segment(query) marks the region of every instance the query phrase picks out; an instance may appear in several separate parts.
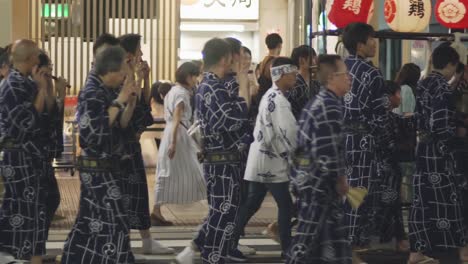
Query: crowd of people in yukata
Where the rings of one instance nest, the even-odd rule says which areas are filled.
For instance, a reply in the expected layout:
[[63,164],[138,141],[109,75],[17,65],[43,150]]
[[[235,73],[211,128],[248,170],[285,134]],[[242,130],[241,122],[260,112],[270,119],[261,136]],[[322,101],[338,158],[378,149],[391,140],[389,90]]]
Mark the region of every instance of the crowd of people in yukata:
[[[210,208],[191,243],[174,258],[181,264],[193,263],[198,251],[203,263],[246,262],[255,249],[238,244],[248,222],[259,209],[267,193],[271,193],[278,207],[278,219],[267,228],[281,246],[282,257],[286,263],[363,264],[358,253],[377,241],[381,243],[395,242],[396,250],[409,252],[408,264],[437,264],[433,252],[455,250],[461,261],[468,261],[467,229],[468,225],[468,206],[467,133],[468,121],[463,98],[468,88],[468,75],[457,51],[445,42],[433,50],[430,62],[432,68],[422,76],[420,67],[412,63],[403,65],[394,81],[385,80],[381,72],[371,61],[377,51],[374,30],[369,24],[352,23],[343,30],[342,41],[349,55],[318,55],[309,45],[295,47],[290,57],[281,57],[282,41],[280,35],[272,33],[265,40],[269,53],[254,71],[250,71],[252,52],[235,38],[212,38],[204,44],[202,62],[184,62],[176,71],[175,84],[160,82],[150,85],[150,67],[142,58],[141,35],[129,34],[118,37],[104,33],[94,42],[92,67],[79,94],[76,119],[79,129],[80,155],[78,159],[81,187],[78,215],[65,243],[60,261],[64,264],[88,264],[135,263],[129,236],[130,229],[139,230],[144,254],[175,254],[174,250],[153,239],[150,230],[151,225],[165,226],[172,225],[161,213],[161,205],[189,203],[206,199]],[[17,40],[0,57],[0,170],[5,191],[0,211],[0,260],[30,260],[32,264],[42,263],[51,222],[60,202],[60,195],[51,162],[62,152],[63,111],[67,80],[53,76],[50,58],[31,40]],[[160,104],[166,123],[160,144],[156,170],[155,205],[150,214],[147,180],[139,138],[152,121],[151,105]],[[367,193],[359,207],[353,206],[345,196],[354,188],[364,188]],[[411,191],[408,220],[403,216],[402,183],[409,180]]]

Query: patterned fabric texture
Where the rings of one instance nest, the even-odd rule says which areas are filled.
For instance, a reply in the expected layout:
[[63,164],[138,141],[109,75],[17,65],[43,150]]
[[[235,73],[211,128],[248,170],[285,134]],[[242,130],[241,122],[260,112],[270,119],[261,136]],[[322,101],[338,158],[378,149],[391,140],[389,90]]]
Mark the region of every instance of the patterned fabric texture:
[[[228,162],[222,163],[204,163],[203,168],[207,189],[209,208],[208,215],[195,241],[202,252],[202,263],[225,263],[230,245],[236,226],[236,216],[240,202],[241,162]],[[203,134],[205,138],[204,145],[206,152],[238,152],[246,148],[246,141],[250,136],[243,128],[248,124],[248,112],[245,100],[232,93],[221,79],[213,73],[206,72],[197,92],[196,97],[196,119],[200,121]]]
[[78,105],[80,144],[83,153],[89,158],[112,161],[113,169],[105,168],[80,168],[80,175],[81,186],[80,207],[75,223],[65,242],[62,259],[62,264],[87,263],[99,264],[110,263],[134,263],[134,258],[130,247],[129,228],[129,223],[127,211],[129,199],[124,199],[126,195],[119,164],[120,159],[126,151],[124,140],[125,136],[117,121],[111,127],[109,123],[108,108],[116,97],[116,92],[104,86],[101,79],[91,72],[85,86],[80,94]]
[[411,249],[418,252],[429,252],[465,246],[466,231],[463,224],[462,207],[462,198],[459,187],[459,180],[456,176],[454,169],[454,161],[452,141],[455,135],[454,105],[449,103],[452,92],[445,78],[439,73],[433,72],[418,84],[416,109],[418,130],[421,134],[416,151],[416,173],[413,178],[413,203],[410,210],[409,219],[409,234]]
[[348,264],[352,263],[351,252],[351,244],[347,238],[347,227],[344,222],[343,200],[336,192],[337,177],[345,175],[345,155],[343,131],[342,102],[333,92],[323,89],[306,107],[303,111],[299,123],[300,129],[298,133],[296,160],[292,172],[292,184],[295,191],[298,195],[298,217],[299,223],[296,234],[289,250],[286,263],[321,263]]
[[37,112],[34,106],[34,100],[38,92],[36,84],[30,79],[24,76],[16,69],[12,69],[8,77],[2,84],[0,88],[0,140],[13,146],[0,150],[0,174],[4,183],[5,193],[0,212],[0,251],[5,251],[20,259],[28,260],[33,256],[40,256],[45,254],[45,242],[47,237],[49,221],[46,206],[48,186],[48,176],[46,172],[48,160],[48,138],[44,137],[44,129],[54,130],[53,125],[43,123],[43,116]]
[[379,176],[377,169],[377,148],[382,145],[382,138],[388,138],[388,122],[387,109],[389,109],[390,103],[388,96],[384,95],[383,90],[384,81],[381,72],[365,60],[357,56],[350,56],[345,60],[352,82],[351,90],[344,96],[344,117],[346,156],[347,168],[346,173],[350,187],[364,187],[368,189],[368,194],[362,205],[357,209],[353,209],[349,204],[345,204],[346,220],[349,239],[357,246],[366,246],[370,241],[370,235],[378,235],[378,228],[377,215],[380,209],[381,185],[382,180]]

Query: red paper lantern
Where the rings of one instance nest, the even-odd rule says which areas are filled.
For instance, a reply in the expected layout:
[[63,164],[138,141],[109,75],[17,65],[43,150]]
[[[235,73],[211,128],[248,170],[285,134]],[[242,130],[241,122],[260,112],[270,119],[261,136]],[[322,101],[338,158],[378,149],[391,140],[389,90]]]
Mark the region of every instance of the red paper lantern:
[[468,0],[438,0],[435,7],[435,11],[436,17],[440,24],[444,25],[445,27],[457,29],[463,29],[468,28]]
[[372,16],[373,12],[373,0],[334,0],[331,5],[331,9],[328,15],[329,21],[339,28],[344,28],[349,24],[355,22],[368,23]]

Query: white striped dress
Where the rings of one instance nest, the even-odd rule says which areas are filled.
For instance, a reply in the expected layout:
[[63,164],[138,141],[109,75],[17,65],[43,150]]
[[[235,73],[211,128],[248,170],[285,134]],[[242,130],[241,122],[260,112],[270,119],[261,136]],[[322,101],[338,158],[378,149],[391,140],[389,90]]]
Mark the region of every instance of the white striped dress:
[[[192,115],[192,109],[189,91],[180,85],[175,85],[166,96],[164,102],[164,116],[166,123],[158,155],[158,160],[156,172],[155,199],[155,204],[185,204],[195,202],[206,199],[206,185],[203,177],[201,164],[197,160],[197,148],[192,139],[188,136],[187,129],[191,125]],[[168,156],[168,150],[172,141],[173,119],[173,114],[177,105],[181,103],[184,103],[184,110],[177,133],[177,140],[175,156],[171,161]]]

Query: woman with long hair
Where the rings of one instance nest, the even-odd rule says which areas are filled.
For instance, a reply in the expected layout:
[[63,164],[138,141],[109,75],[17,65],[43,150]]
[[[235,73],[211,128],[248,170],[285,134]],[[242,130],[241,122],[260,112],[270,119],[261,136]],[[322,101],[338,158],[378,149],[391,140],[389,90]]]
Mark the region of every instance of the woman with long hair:
[[197,79],[200,74],[200,67],[191,62],[186,62],[179,67],[176,73],[176,84],[164,98],[164,116],[166,124],[158,154],[158,160],[156,172],[155,203],[153,214],[153,220],[157,220],[156,225],[171,225],[161,214],[161,205],[166,204],[186,204],[206,199],[206,187],[201,168],[197,156],[197,148],[194,141],[189,136],[187,130],[191,126],[192,118],[191,91],[197,83]]

